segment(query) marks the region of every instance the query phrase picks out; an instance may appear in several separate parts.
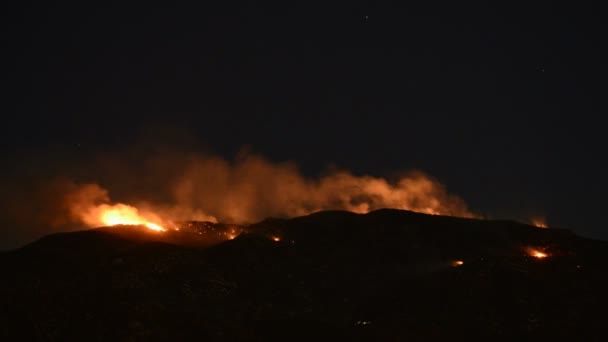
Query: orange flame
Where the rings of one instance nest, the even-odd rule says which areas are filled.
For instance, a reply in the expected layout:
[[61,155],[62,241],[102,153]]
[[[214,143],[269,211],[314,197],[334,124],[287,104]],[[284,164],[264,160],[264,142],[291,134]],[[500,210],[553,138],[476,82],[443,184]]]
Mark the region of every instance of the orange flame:
[[111,201],[106,190],[95,184],[86,184],[79,187],[74,191],[66,195],[66,204],[73,217],[86,224],[91,227],[122,225],[141,225],[155,231],[166,231],[162,224],[163,221],[155,214],[149,211],[141,212],[136,207],[129,205],[120,203],[114,204],[107,204]]
[[540,218],[533,218],[531,221],[532,225],[533,225],[539,228],[548,228],[548,226],[545,220],[546,219]]
[[137,208],[120,203],[112,206],[108,205],[100,205],[93,211],[98,212],[99,220],[102,224],[107,226],[120,225],[142,225],[152,230],[159,231],[165,231],[165,229],[159,224],[147,220],[140,215]]
[[532,248],[531,247],[528,251],[528,254],[532,257],[539,259],[541,259],[545,258],[549,256],[550,255],[540,250]]
[[[96,184],[74,185],[74,189],[66,194],[66,206],[73,219],[94,227],[102,225],[127,224],[141,224],[156,230],[173,229],[171,222],[189,221],[194,220],[241,224],[258,222],[268,217],[294,217],[324,210],[346,210],[358,213],[364,213],[383,208],[390,208],[417,211],[422,213],[467,217],[474,217],[462,199],[449,193],[445,187],[433,178],[420,172],[411,172],[393,180],[366,175],[358,176],[344,170],[333,171],[318,178],[308,178],[301,174],[294,163],[273,163],[256,155],[245,155],[232,162],[219,158],[196,158],[183,162],[177,175],[159,178],[157,188],[160,193],[161,203],[147,204],[139,209],[126,204],[115,204],[111,201],[107,190]],[[140,195],[128,198],[146,198]],[[167,184],[166,178],[175,179]],[[234,238],[237,234],[230,234],[229,238]]]
[[161,232],[167,230],[160,224],[161,220],[156,215],[149,213],[145,215],[140,213],[138,209],[132,206],[120,203],[112,205],[104,204],[91,207],[81,214],[84,222],[93,227],[105,226],[128,225],[144,226],[149,229]]

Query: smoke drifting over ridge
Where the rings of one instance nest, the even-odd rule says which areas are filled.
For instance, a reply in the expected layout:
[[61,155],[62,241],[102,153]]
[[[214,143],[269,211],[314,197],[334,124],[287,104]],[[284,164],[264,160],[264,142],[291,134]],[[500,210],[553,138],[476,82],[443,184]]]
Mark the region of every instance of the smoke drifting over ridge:
[[[443,185],[429,176],[417,171],[408,173],[393,182],[379,177],[354,175],[348,171],[338,170],[317,178],[308,178],[302,175],[294,163],[273,163],[258,155],[246,154],[231,162],[218,157],[191,157],[185,162],[175,163],[175,174],[168,178],[158,179],[156,189],[167,194],[163,201],[152,201],[143,194],[139,197],[136,192],[129,197],[136,200],[125,204],[111,202],[108,190],[104,189],[102,184],[81,184],[63,196],[70,218],[92,226],[103,225],[99,215],[100,210],[109,209],[133,211],[144,219],[159,224],[188,220],[206,220],[230,223],[253,223],[268,217],[289,217],[303,215],[322,210],[346,210],[363,213],[382,208],[393,208],[411,210],[425,213],[469,217],[474,216],[459,197],[449,194]],[[128,182],[137,182],[136,178]]]

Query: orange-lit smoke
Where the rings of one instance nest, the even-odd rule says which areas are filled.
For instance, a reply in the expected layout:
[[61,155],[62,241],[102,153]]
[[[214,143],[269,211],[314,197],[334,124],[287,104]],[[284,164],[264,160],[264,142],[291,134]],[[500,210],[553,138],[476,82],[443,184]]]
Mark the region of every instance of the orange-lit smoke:
[[234,163],[218,158],[199,159],[191,163],[173,188],[173,195],[178,207],[197,208],[223,222],[240,223],[258,221],[268,217],[290,217],[303,215],[322,210],[345,210],[362,213],[382,208],[404,209],[426,213],[468,217],[473,216],[461,199],[448,193],[443,185],[421,172],[412,172],[392,182],[380,177],[364,176],[356,176],[347,171],[337,171],[318,179],[312,179],[302,176],[295,165],[288,163],[272,163],[258,156],[248,155]]
[[162,221],[156,214],[149,212],[141,212],[135,207],[120,203],[114,204],[102,203],[109,202],[109,197],[107,191],[94,184],[88,184],[82,186],[67,196],[67,201],[72,217],[77,219],[92,227],[120,225],[142,225],[152,230],[159,231],[164,231],[165,229],[162,225]]
[[[233,162],[218,158],[192,158],[180,167],[176,166],[178,174],[167,185],[166,178],[159,177],[156,189],[169,194],[163,202],[154,203],[144,202],[147,198],[139,197],[139,201],[128,201],[138,207],[121,204],[111,204],[107,191],[95,184],[83,185],[66,197],[71,216],[90,226],[108,225],[119,221],[130,224],[153,224],[163,228],[172,222],[190,220],[232,223],[252,223],[271,217],[290,217],[303,215],[322,210],[345,210],[361,213],[383,208],[405,209],[424,213],[468,217],[473,216],[461,199],[448,193],[443,185],[421,172],[411,172],[393,182],[383,178],[370,176],[357,176],[347,171],[337,171],[315,179],[304,177],[293,163],[272,163],[261,157],[253,155],[245,155]],[[130,198],[137,198],[138,193],[134,193]]]
[[527,251],[529,256],[539,259],[543,259],[549,256],[547,253],[539,249],[533,248],[528,248]]
[[534,218],[531,220],[531,224],[539,228],[548,228],[548,226],[545,219],[543,218]]
[[[138,209],[134,207],[120,203],[112,205],[104,204],[93,208],[84,214],[90,217],[89,222],[99,222],[94,225],[103,225],[107,226],[120,225],[143,225],[152,230],[161,231],[166,230],[158,223],[156,223],[140,215]],[[155,222],[161,222],[157,218]]]

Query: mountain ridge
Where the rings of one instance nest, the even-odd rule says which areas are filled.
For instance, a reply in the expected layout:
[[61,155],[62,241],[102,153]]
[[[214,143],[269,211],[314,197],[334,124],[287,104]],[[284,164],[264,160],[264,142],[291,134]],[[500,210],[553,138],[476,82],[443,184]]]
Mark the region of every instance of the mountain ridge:
[[[54,234],[0,256],[5,281],[0,286],[0,319],[11,323],[0,329],[0,337],[47,341],[79,339],[122,340],[263,340],[327,338],[354,340],[442,340],[453,338],[512,340],[580,338],[588,340],[602,340],[604,324],[601,313],[608,303],[606,265],[608,261],[608,242],[586,239],[566,230],[538,228],[513,221],[489,221],[438,216],[395,210],[381,210],[365,214],[338,211],[322,212],[289,219],[269,219],[247,226],[187,222],[179,231],[159,233],[132,226],[108,227],[72,233]],[[181,243],[190,238],[202,239],[216,237],[217,244]],[[535,258],[530,249],[546,252],[547,258]],[[241,229],[238,235],[226,237],[234,230]]]

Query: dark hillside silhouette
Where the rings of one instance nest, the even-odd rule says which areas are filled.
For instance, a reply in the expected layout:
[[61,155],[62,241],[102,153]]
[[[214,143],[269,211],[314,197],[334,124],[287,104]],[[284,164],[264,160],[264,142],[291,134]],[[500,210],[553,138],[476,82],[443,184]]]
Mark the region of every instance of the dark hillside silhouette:
[[[288,340],[435,341],[458,340],[604,340],[608,282],[608,243],[578,237],[567,230],[542,229],[511,221],[488,221],[428,215],[396,210],[380,210],[363,215],[338,211],[323,212],[291,219],[270,219],[245,227],[199,222],[184,222],[180,231],[159,233],[131,226],[111,227],[47,236],[20,249],[0,254],[3,281],[0,286],[0,340],[64,341],[69,340]],[[540,259],[530,256],[530,249],[542,250],[548,257]],[[224,236],[240,234],[230,241]]]

